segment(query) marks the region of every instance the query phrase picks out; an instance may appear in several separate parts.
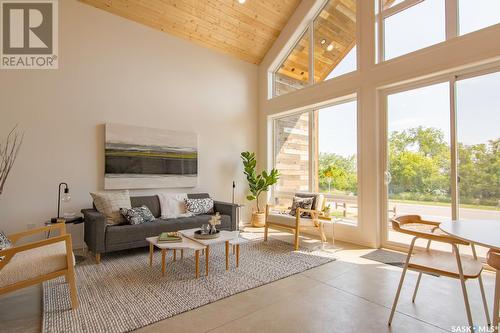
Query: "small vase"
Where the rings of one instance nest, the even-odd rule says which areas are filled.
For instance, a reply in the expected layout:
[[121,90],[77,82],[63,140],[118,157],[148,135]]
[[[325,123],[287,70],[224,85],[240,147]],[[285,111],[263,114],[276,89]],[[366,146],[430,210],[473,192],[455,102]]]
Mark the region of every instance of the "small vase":
[[214,226],[216,225],[212,225],[211,227],[210,234],[215,234],[217,231],[216,227]]

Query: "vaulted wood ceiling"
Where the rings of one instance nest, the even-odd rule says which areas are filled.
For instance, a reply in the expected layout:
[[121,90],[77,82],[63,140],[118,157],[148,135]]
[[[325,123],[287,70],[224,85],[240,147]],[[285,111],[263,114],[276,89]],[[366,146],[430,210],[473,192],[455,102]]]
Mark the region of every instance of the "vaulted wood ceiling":
[[134,21],[188,40],[209,48],[217,50],[254,64],[259,64],[278,36],[301,0],[248,0],[242,5],[236,0],[79,0],[82,2]]

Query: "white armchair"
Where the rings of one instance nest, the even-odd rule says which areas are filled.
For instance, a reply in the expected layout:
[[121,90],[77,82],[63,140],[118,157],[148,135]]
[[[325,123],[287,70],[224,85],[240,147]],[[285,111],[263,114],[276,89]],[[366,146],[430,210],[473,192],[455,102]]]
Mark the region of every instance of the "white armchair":
[[[275,228],[288,230],[294,233],[295,238],[294,243],[294,249],[299,250],[299,244],[300,228],[305,226],[317,228],[319,231],[322,241],[326,243],[326,239],[323,222],[320,218],[323,214],[323,210],[325,203],[325,199],[322,194],[312,193],[296,193],[295,196],[304,198],[309,197],[314,197],[312,209],[297,208],[295,216],[291,215],[272,211],[273,205],[266,205],[265,228],[264,241],[267,241],[268,237],[268,228]],[[302,217],[302,213],[309,213],[311,217]]]
[[[14,246],[0,251],[0,258],[4,257],[0,262],[0,295],[40,283],[44,281],[56,278],[64,275],[69,286],[72,309],[76,309],[78,305],[77,293],[74,270],[74,258],[72,250],[72,246],[71,235],[66,233],[64,223],[56,224],[19,233],[8,236],[8,239],[12,242]],[[44,232],[54,231],[59,229],[60,235],[46,239],[29,243],[22,245],[17,245],[18,241],[25,237]]]

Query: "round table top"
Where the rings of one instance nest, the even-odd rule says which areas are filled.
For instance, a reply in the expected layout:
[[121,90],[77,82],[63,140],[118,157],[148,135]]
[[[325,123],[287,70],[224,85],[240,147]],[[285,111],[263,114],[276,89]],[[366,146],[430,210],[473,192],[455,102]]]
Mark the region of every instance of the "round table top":
[[458,220],[454,221],[447,221],[440,224],[439,228],[444,232],[459,239],[474,243],[475,244],[494,249],[500,251],[500,221],[490,220]]

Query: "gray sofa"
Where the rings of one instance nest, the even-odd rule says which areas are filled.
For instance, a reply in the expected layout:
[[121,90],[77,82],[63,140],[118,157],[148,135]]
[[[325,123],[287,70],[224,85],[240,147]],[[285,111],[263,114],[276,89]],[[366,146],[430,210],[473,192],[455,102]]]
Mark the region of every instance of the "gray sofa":
[[[116,251],[147,246],[146,238],[159,235],[162,232],[167,232],[200,227],[208,222],[210,215],[201,215],[172,219],[160,219],[161,211],[158,195],[146,196],[131,197],[132,208],[146,205],[157,219],[153,222],[134,225],[107,225],[105,216],[96,210],[95,208],[82,210],[85,220],[84,227],[84,239],[88,249],[94,253],[97,261],[99,264],[101,254]],[[237,205],[215,201],[214,206],[215,212],[219,212],[221,216],[221,224],[218,229],[225,230],[238,230],[238,223],[236,219],[236,213]],[[188,194],[188,198],[207,198],[210,196],[205,193]]]

